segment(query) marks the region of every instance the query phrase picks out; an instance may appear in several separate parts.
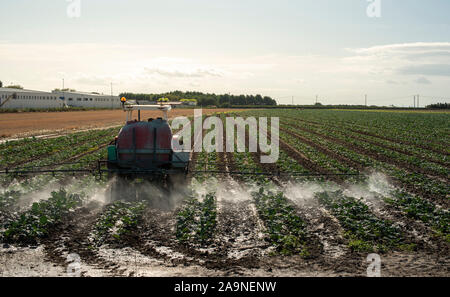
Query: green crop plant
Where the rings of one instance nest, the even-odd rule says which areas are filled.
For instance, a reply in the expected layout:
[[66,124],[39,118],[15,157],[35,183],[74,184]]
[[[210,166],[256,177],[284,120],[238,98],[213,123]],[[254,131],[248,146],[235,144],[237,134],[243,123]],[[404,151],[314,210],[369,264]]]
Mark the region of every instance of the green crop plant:
[[15,207],[19,199],[21,194],[19,191],[12,190],[10,191],[4,191],[6,192],[0,194],[0,212],[10,210]]
[[196,226],[195,221],[199,202],[196,198],[192,198],[187,201],[182,209],[177,213],[176,238],[181,242],[186,242],[191,240],[195,235]]
[[62,218],[72,210],[81,205],[83,201],[84,195],[68,193],[63,189],[51,193],[51,197],[47,200],[33,203],[30,209],[20,214],[17,219],[9,223],[2,235],[4,241],[9,242],[34,243],[40,238],[47,236],[51,228],[62,221]]
[[99,218],[95,224],[92,234],[93,242],[97,246],[110,241],[120,241],[124,235],[129,234],[133,229],[137,227],[142,218],[146,205],[144,202],[128,202],[118,201],[107,206],[106,209]]
[[445,238],[447,242],[450,242],[450,213],[448,210],[436,207],[434,204],[422,198],[400,191],[393,191],[390,197],[385,198],[386,202],[398,208],[404,212],[410,217],[421,221],[435,230],[437,233]]
[[[23,140],[13,141],[8,142],[0,146],[0,154],[4,157],[0,159],[0,167],[7,167],[9,166],[18,167],[40,166],[60,162],[80,153],[84,152],[110,140],[117,134],[119,128],[110,128],[103,130],[80,132],[54,138],[45,139],[27,138]],[[21,165],[16,165],[18,163]]]
[[215,230],[217,225],[217,221],[216,198],[215,193],[209,193],[204,196],[201,202],[194,195],[188,199],[184,206],[177,214],[176,237],[181,242],[190,242],[199,244],[205,246],[213,242]]
[[349,247],[353,250],[361,252],[372,252],[374,251],[383,252],[405,245],[402,231],[391,222],[386,220],[380,219],[373,214],[365,203],[361,200],[343,195],[342,191],[336,191],[334,192],[325,192],[317,193],[316,196],[321,204],[325,206],[338,220],[345,231],[349,241]]
[[309,255],[307,244],[308,239],[306,229],[306,223],[297,215],[295,210],[283,193],[279,193],[265,192],[262,187],[258,192],[253,192],[252,194],[259,215],[265,224],[269,242],[274,245],[277,251],[284,255],[295,254],[299,254],[305,257]]

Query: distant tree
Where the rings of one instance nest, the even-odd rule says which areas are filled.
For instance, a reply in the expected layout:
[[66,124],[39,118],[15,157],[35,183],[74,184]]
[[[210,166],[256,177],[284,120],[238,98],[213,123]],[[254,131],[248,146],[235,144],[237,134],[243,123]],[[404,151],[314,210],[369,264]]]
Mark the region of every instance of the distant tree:
[[426,108],[435,109],[450,109],[450,104],[448,103],[437,103],[435,104],[431,104],[427,106],[426,107]]
[[11,86],[7,86],[6,88],[21,89],[23,89],[23,87],[19,85],[9,85]]
[[226,104],[230,105],[230,98],[229,94],[223,94],[225,95],[220,95],[219,98],[219,104],[222,106]]
[[3,84],[1,80],[0,83],[0,88],[3,87]]
[[[56,88],[52,91],[55,92],[76,92],[76,90],[74,89],[65,88],[63,89]],[[94,93],[96,92],[91,92]]]
[[205,93],[194,91],[189,91],[183,92],[178,90],[161,94],[145,94],[123,93],[119,96],[142,101],[158,101],[159,98],[167,98],[171,101],[180,101],[183,99],[197,99],[197,105],[202,106],[228,106],[251,105],[259,105],[276,106],[277,104],[275,100],[267,96],[263,97],[260,95],[241,95],[237,96],[228,94],[219,95],[212,93]]

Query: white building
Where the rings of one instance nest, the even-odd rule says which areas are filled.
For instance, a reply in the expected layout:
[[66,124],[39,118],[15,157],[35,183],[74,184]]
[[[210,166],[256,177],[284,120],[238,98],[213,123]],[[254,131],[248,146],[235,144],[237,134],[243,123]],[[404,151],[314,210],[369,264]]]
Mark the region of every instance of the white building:
[[[44,92],[31,90],[7,88],[0,88],[0,106],[4,109],[11,109],[18,108],[16,109],[29,108],[60,108],[65,106],[74,107],[106,108],[119,108],[121,105],[119,96],[103,95],[94,93],[72,92]],[[10,98],[5,104],[6,99],[15,93],[14,98]]]
[[94,93],[72,92],[57,92],[58,96],[64,98],[67,105],[71,107],[80,107],[103,108],[120,108],[121,106],[120,98],[117,96],[106,95]]

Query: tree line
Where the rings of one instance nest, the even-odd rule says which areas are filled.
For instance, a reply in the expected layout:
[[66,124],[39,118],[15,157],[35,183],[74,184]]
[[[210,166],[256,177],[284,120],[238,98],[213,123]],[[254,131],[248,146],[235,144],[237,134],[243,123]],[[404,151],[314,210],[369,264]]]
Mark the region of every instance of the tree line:
[[450,109],[450,104],[448,103],[437,103],[435,104],[431,104],[427,106],[426,107],[426,108],[433,109]]
[[183,99],[196,99],[199,106],[209,106],[228,107],[242,105],[260,105],[273,106],[277,105],[276,101],[270,97],[258,95],[238,95],[222,94],[220,95],[212,93],[206,93],[191,91],[184,92],[180,91],[173,91],[171,92],[156,94],[130,93],[130,92],[121,93],[119,97],[125,97],[128,99],[134,99],[140,101],[156,101],[161,98],[167,98],[171,101],[179,101]]
[[[20,85],[8,85],[10,86],[5,86],[6,89],[7,88],[22,89],[24,88]],[[4,82],[0,81],[0,88],[3,88],[4,86],[3,87],[3,83]]]

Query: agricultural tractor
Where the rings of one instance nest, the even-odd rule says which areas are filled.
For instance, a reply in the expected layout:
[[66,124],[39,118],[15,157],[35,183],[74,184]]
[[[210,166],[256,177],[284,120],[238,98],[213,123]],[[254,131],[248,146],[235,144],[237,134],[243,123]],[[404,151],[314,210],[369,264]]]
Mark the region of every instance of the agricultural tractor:
[[[190,160],[190,151],[175,152],[172,148],[172,141],[176,140],[178,136],[173,134],[168,122],[168,113],[171,109],[171,105],[146,105],[134,104],[122,98],[122,106],[126,114],[126,122],[115,139],[107,148],[107,166],[111,181],[111,200],[141,200],[143,194],[148,197],[149,193],[141,193],[140,188],[149,189],[149,182],[154,187],[156,183],[160,188],[171,190],[175,183],[181,183],[185,178]],[[162,117],[141,121],[140,110],[158,110],[162,112]],[[138,119],[132,120],[132,111],[138,111]]]

